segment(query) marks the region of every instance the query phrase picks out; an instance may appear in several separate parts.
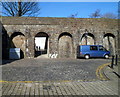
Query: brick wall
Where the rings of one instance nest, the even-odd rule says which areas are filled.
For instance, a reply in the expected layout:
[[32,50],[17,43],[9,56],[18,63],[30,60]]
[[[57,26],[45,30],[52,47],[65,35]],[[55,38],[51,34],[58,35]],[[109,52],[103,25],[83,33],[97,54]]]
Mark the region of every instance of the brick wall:
[[[88,34],[89,33],[93,34],[94,38],[89,36],[87,41],[90,42],[87,44],[102,44],[103,46],[104,41],[103,41],[105,37],[104,36],[105,34],[109,35],[111,35],[106,33],[110,33],[114,35],[115,36],[112,41],[111,39],[112,45],[117,45],[118,44],[113,43],[113,40],[116,40],[117,35],[116,33],[118,29],[118,21],[115,19],[103,19],[77,18],[56,18],[38,17],[3,17],[1,22],[6,30],[9,37],[14,33],[21,32],[24,36],[24,40],[23,37],[17,37],[19,36],[12,38],[14,39],[13,42],[14,44],[18,44],[16,46],[20,47],[23,52],[25,57],[34,57],[35,55],[35,43],[34,38],[35,40],[35,35],[40,32],[45,32],[48,36],[49,42],[48,40],[49,48],[49,52],[48,56],[51,55],[57,54],[58,55],[57,58],[62,58],[67,57],[76,58],[76,48],[81,42],[82,39],[82,44],[85,44],[85,40],[83,39],[83,34],[86,33],[86,29]],[[60,35],[65,32],[69,33],[69,35],[67,37],[64,33],[62,37],[60,37]],[[113,49],[116,50],[115,46],[115,47],[113,46]],[[64,48],[66,48],[71,48],[68,50]],[[70,52],[70,55],[68,55],[68,52]],[[64,50],[63,51],[63,52],[60,51]],[[107,43],[106,45],[108,45]],[[18,39],[19,38],[19,41]]]

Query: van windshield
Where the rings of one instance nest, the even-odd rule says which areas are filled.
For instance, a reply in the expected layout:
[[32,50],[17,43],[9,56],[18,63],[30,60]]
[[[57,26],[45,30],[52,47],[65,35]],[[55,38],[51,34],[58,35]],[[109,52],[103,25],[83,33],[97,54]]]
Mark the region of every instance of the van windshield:
[[102,51],[107,51],[103,46],[99,46],[99,50]]

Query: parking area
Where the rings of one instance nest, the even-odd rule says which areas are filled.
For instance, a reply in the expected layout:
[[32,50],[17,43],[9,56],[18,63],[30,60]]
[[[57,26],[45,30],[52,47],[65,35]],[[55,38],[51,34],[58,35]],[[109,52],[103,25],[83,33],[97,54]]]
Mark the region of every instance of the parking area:
[[88,59],[90,60],[82,59],[40,59],[36,59],[32,58],[34,59],[25,59],[14,61],[10,63],[8,63],[4,65],[2,65],[2,80],[7,81],[53,81],[70,80],[98,80],[97,76],[96,75],[96,69],[101,65],[107,63],[111,61],[110,59]]

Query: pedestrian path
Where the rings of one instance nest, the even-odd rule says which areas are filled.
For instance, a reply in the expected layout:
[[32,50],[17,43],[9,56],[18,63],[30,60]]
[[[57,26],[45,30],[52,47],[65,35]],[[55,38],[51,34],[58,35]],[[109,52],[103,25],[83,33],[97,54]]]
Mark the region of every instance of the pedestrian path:
[[118,80],[119,77],[120,79],[120,76],[118,70],[118,66],[114,66],[114,68],[109,68],[111,67],[107,66],[104,68],[104,73],[107,78],[110,78],[108,79],[115,81],[113,80]]
[[13,97],[13,94],[15,97],[15,95],[19,96],[17,95],[22,95],[27,96],[34,95],[34,97],[40,95],[48,96],[52,95],[50,96],[55,96],[60,95],[60,97],[65,97],[63,96],[67,95],[65,96],[70,95],[73,97],[76,95],[118,95],[118,82],[116,81],[95,81],[89,82],[73,81],[69,82],[71,81],[67,82],[43,82],[39,83],[35,82],[31,83],[20,82],[22,83],[16,82],[17,83],[9,82],[3,82],[2,85],[2,93],[3,97],[5,95],[9,95],[9,97]]

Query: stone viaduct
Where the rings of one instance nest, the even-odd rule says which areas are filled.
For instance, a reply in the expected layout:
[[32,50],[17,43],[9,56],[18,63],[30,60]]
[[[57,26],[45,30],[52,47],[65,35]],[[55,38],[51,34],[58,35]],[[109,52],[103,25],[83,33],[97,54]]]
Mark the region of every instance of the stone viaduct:
[[[90,45],[97,44],[102,45],[112,52],[110,53],[112,54],[116,54],[117,52],[116,47],[117,49],[118,31],[118,20],[116,19],[107,19],[101,18],[97,19],[89,18],[60,18],[42,17],[2,17],[2,22],[1,20],[2,25],[8,36],[7,42],[8,42],[6,49],[13,48],[20,48],[21,50],[21,58],[31,58],[39,56],[44,56],[51,58],[76,58],[77,48],[78,45]],[[36,47],[36,45],[35,41],[36,37],[45,37],[44,48],[45,49],[43,49]],[[38,42],[41,44],[44,44],[42,43]],[[4,45],[4,40],[3,43]]]

